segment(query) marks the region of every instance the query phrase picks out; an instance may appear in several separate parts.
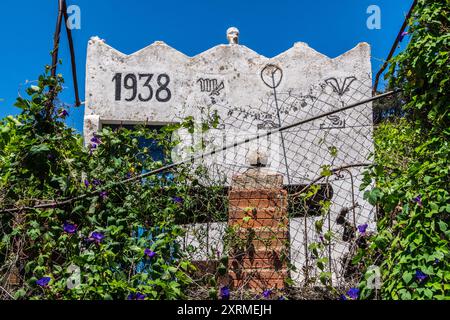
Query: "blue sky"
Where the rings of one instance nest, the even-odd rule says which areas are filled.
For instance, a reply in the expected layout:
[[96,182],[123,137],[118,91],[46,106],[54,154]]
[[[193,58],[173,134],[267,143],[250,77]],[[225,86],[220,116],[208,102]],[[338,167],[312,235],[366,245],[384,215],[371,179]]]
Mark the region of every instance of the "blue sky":
[[[67,0],[68,5],[75,4],[81,8],[81,30],[73,30],[77,61],[81,100],[84,101],[84,79],[87,42],[91,36],[97,35],[110,45],[127,54],[135,52],[157,40],[161,40],[188,55],[193,56],[218,44],[226,43],[225,32],[228,27],[235,26],[240,29],[240,42],[261,54],[272,57],[289,48],[297,41],[307,42],[314,49],[331,57],[335,57],[351,49],[359,42],[368,42],[372,47],[373,74],[378,71],[392,44],[411,4],[412,0],[266,0],[173,0],[169,1],[139,0]],[[52,61],[50,55],[57,10],[57,0],[1,0],[0,5],[0,28],[1,50],[0,69],[2,73],[0,80],[0,119],[9,114],[16,114],[21,111],[13,106],[19,90],[23,94],[26,80],[33,80],[43,73],[44,66]],[[67,88],[60,97],[63,102],[74,103],[70,66],[70,58],[65,33],[63,33],[60,54],[63,64],[57,71],[65,76]],[[369,30],[365,24],[369,15],[365,12],[370,5],[378,5],[381,10],[381,30]],[[82,107],[71,108],[67,123],[78,130],[82,131],[83,111]]]

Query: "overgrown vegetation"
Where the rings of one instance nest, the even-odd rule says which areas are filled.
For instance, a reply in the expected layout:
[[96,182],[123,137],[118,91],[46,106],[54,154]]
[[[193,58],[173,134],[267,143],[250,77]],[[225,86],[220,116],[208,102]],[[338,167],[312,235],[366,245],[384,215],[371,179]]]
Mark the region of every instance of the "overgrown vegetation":
[[450,197],[449,193],[450,153],[449,139],[450,133],[449,111],[450,105],[450,1],[434,0],[419,0],[409,24],[410,42],[406,50],[393,59],[388,76],[390,80],[390,87],[403,88],[404,118],[386,121],[379,125],[375,133],[375,165],[366,172],[364,188],[374,183],[375,187],[368,190],[365,195],[370,202],[379,207],[378,234],[371,239],[371,244],[367,250],[361,253],[355,261],[365,266],[379,265],[381,273],[381,287],[377,291],[372,267],[366,274],[361,284],[361,298],[371,298],[380,293],[382,299],[450,299]]
[[[140,145],[137,138],[151,139],[158,142],[165,150],[170,150],[176,142],[166,138],[177,126],[168,127],[158,134],[142,126],[133,131],[122,128],[114,131],[106,128],[96,134],[86,147],[80,136],[62,122],[67,115],[67,110],[54,107],[52,99],[61,89],[62,78],[43,75],[36,84],[28,89],[29,99],[19,98],[16,105],[23,110],[18,117],[9,116],[1,122],[0,129],[0,209],[42,206],[47,207],[6,212],[0,214],[0,276],[1,286],[15,298],[38,299],[170,299],[183,297],[183,288],[190,282],[188,274],[193,267],[180,251],[176,240],[184,231],[174,223],[175,216],[182,216],[184,208],[189,206],[192,197],[187,190],[188,186],[186,170],[180,165],[175,174],[166,171],[129,183],[119,182],[162,166],[161,162],[153,161],[147,148]],[[188,122],[179,125],[189,127]],[[190,181],[190,186],[195,185],[195,181]]]
[[[142,140],[154,140],[168,153],[178,142],[170,139],[174,130],[182,127],[192,133],[194,123],[192,117],[179,125],[167,126],[160,133],[140,125],[133,130],[105,128],[84,145],[82,137],[63,123],[68,111],[62,107],[56,107],[53,101],[62,88],[62,76],[52,77],[46,74],[27,90],[28,98],[18,98],[16,106],[23,110],[17,117],[10,116],[0,121],[0,298],[24,299],[178,299],[193,291],[190,285],[195,268],[180,247],[184,224],[227,221],[226,187],[214,185],[203,188],[198,178],[204,174],[200,168],[193,176],[191,167],[177,166],[176,171],[166,170],[138,179],[137,175],[163,167],[163,162],[153,160],[147,147],[140,144]],[[450,0],[420,0],[411,19],[409,31],[411,38],[408,48],[393,60],[389,71],[390,87],[403,89],[401,100],[402,110],[395,109],[394,116],[378,124],[374,133],[375,145],[374,164],[365,173],[364,184],[365,198],[378,208],[377,235],[366,234],[367,225],[353,226],[342,217],[336,223],[351,226],[349,233],[358,233],[351,269],[352,281],[361,269],[365,271],[358,288],[352,287],[342,297],[346,299],[450,299],[450,196],[449,192],[450,150],[449,144],[450,128]],[[323,287],[315,289],[310,296],[337,298],[340,288],[332,288],[327,254],[333,234],[323,228],[331,203],[329,189],[313,209],[318,211],[314,230],[323,236],[309,246],[318,271],[310,276],[311,283],[321,282]],[[209,276],[201,275],[203,282],[196,283],[204,297],[229,299],[229,287],[220,285],[227,272],[229,250],[246,251],[254,236],[244,239],[229,228],[224,241],[223,253],[213,249],[205,254],[212,259],[203,269],[212,269]],[[311,209],[308,201],[317,196],[320,186],[314,185],[300,193],[298,201],[303,202],[304,213]],[[217,114],[201,126],[204,131],[217,125]],[[321,176],[327,180],[332,175],[331,166],[323,166]],[[304,298],[307,290],[287,294],[295,298]],[[271,290],[265,289],[262,297],[275,297]],[[329,151],[334,158],[338,151],[334,146]],[[376,270],[380,270],[381,281],[377,282]],[[199,249],[189,245],[186,251]]]

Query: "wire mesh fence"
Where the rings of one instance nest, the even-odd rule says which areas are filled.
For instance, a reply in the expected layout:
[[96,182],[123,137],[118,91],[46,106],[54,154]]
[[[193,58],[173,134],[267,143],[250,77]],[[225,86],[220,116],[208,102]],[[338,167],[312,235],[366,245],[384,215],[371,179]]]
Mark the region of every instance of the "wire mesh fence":
[[[351,261],[367,234],[376,230],[376,210],[364,198],[361,189],[364,168],[370,164],[374,145],[372,135],[375,121],[371,101],[344,111],[321,117],[320,115],[360,102],[371,97],[371,78],[359,79],[348,77],[343,79],[330,78],[311,88],[310,92],[277,92],[275,80],[267,85],[270,89],[258,108],[237,108],[211,100],[210,104],[198,110],[203,114],[217,112],[221,114],[217,128],[199,134],[179,133],[180,144],[176,152],[179,160],[197,156],[191,167],[202,170],[198,177],[203,187],[192,190],[196,200],[191,206],[192,215],[183,226],[187,234],[180,240],[184,251],[199,267],[195,280],[206,280],[205,285],[212,278],[224,285],[232,287],[238,297],[244,297],[246,292],[299,287],[323,285],[347,287],[354,282]],[[270,132],[303,120],[307,122],[279,132]],[[191,146],[196,146],[206,155],[200,158]],[[207,286],[197,286],[199,290],[207,294]]]
[[[310,92],[278,92],[275,77],[271,82],[262,76],[262,82],[267,83],[268,91],[259,107],[242,109],[221,103],[212,97],[205,106],[197,106],[199,125],[195,131],[180,129],[171,139],[179,142],[172,152],[171,164],[153,169],[127,181],[129,188],[155,183],[176,184],[181,172],[188,177],[183,186],[188,199],[172,197],[179,207],[174,221],[185,231],[177,240],[177,247],[170,246],[168,260],[172,261],[177,250],[197,267],[190,275],[192,282],[187,295],[192,298],[208,298],[210,288],[219,286],[231,289],[233,298],[252,298],[269,291],[301,290],[305,288],[347,288],[358,281],[358,275],[351,261],[359,249],[365,245],[365,237],[376,229],[376,209],[365,200],[361,188],[364,168],[371,164],[374,149],[373,132],[375,124],[389,112],[373,112],[371,93],[371,79],[331,78],[311,87]],[[11,249],[16,260],[6,264],[2,273],[10,282],[27,261],[21,254],[20,236]],[[137,237],[152,243],[166,230],[148,231],[139,230]],[[152,266],[142,260],[129,272],[138,273],[152,272]],[[56,205],[74,205],[89,196],[83,195]],[[215,128],[203,128],[201,124],[207,117],[214,118]],[[156,190],[150,196],[163,197],[164,188]],[[53,209],[55,205],[42,203],[40,209]],[[126,191],[118,181],[113,187]],[[320,297],[333,295],[325,290]],[[14,208],[18,212],[28,208]]]

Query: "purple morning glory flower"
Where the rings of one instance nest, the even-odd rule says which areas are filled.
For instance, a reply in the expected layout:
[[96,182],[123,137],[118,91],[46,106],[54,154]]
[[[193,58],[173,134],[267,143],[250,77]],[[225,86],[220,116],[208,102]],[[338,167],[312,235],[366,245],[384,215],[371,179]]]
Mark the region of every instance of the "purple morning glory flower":
[[422,197],[419,195],[413,199],[418,205],[420,207],[422,207],[423,206],[422,201]]
[[405,31],[403,32],[402,33],[399,37],[399,41],[402,42],[405,36],[407,36],[409,33]]
[[351,288],[346,292],[348,293],[346,293],[349,298],[353,300],[357,300],[359,295],[359,291],[361,291],[357,288]]
[[89,181],[90,180],[85,179],[84,182],[85,187],[88,188],[90,184]]
[[157,254],[153,251],[147,248],[144,251],[144,253],[147,257],[152,258]]
[[45,277],[38,279],[36,282],[36,284],[42,287],[47,287],[51,279],[50,277]]
[[99,232],[92,232],[90,237],[89,239],[97,243],[98,244],[103,240],[105,236],[103,236],[105,235]]
[[226,286],[225,286],[221,288],[220,291],[221,298],[224,300],[228,300],[230,297],[230,291],[228,287]]
[[365,234],[366,232],[367,226],[368,228],[368,224],[364,224],[359,226],[358,225],[358,230],[361,234]]
[[137,293],[136,294],[135,299],[138,300],[144,300],[146,296],[146,295],[143,294],[139,292]]
[[91,139],[90,141],[95,144],[100,144],[101,142],[99,138],[95,135],[91,138]]
[[265,298],[269,298],[272,293],[272,290],[268,289],[269,290],[264,290],[262,294],[264,297]]
[[101,191],[99,194],[99,196],[103,199],[105,199],[107,197],[108,193],[105,191]]
[[93,179],[92,184],[96,186],[98,186],[102,184],[101,180],[95,179]]
[[416,279],[420,282],[422,282],[429,276],[427,275],[420,270],[417,270],[416,273],[415,278],[416,276]]
[[67,110],[63,109],[61,109],[58,114],[59,117],[64,118],[68,116],[69,114]]
[[346,295],[342,294],[341,293],[340,300],[345,300],[343,301],[348,300]]
[[63,226],[64,232],[71,234],[74,234],[75,233],[77,229],[77,225],[75,224],[70,223],[66,222],[65,222]]
[[135,293],[137,294],[130,293],[127,298],[129,300],[144,300],[146,297],[147,296],[139,292]]
[[173,196],[172,201],[176,203],[181,203],[179,204],[183,203],[183,198],[179,197],[174,197]]

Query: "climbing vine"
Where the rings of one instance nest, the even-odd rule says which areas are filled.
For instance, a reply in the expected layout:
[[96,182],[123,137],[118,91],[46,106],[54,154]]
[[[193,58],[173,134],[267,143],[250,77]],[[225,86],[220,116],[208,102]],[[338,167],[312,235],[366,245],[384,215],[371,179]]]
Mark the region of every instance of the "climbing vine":
[[63,81],[62,76],[50,77],[47,72],[39,78],[38,83],[27,88],[28,98],[18,98],[16,106],[23,110],[17,117],[9,116],[0,122],[0,201],[0,279],[4,298],[25,299],[171,299],[184,297],[184,289],[191,281],[189,275],[195,268],[183,254],[177,240],[185,231],[174,221],[186,215],[193,201],[192,193],[187,190],[198,185],[198,181],[192,178],[181,164],[176,171],[164,171],[138,179],[139,174],[162,167],[164,163],[153,160],[148,146],[140,144],[142,140],[152,141],[168,153],[177,142],[167,138],[173,131],[182,126],[189,129],[191,124],[187,122],[164,128],[160,133],[141,125],[134,130],[105,128],[96,133],[85,146],[82,137],[64,123],[69,111],[54,104],[53,99],[61,89]]
[[373,286],[373,273],[367,272],[361,283],[361,298],[373,298],[379,290],[382,299],[450,299],[450,219],[449,170],[450,148],[449,144],[450,128],[449,114],[450,106],[450,2],[438,0],[426,1],[419,1],[409,22],[409,30],[410,42],[407,48],[392,60],[389,75],[391,87],[403,88],[403,118],[384,122],[375,131],[376,149],[374,155],[376,164],[366,172],[363,188],[367,188],[365,195],[369,202],[379,207],[378,234],[371,239],[369,247],[353,262],[361,263],[367,268],[374,264],[380,267],[381,287]]

